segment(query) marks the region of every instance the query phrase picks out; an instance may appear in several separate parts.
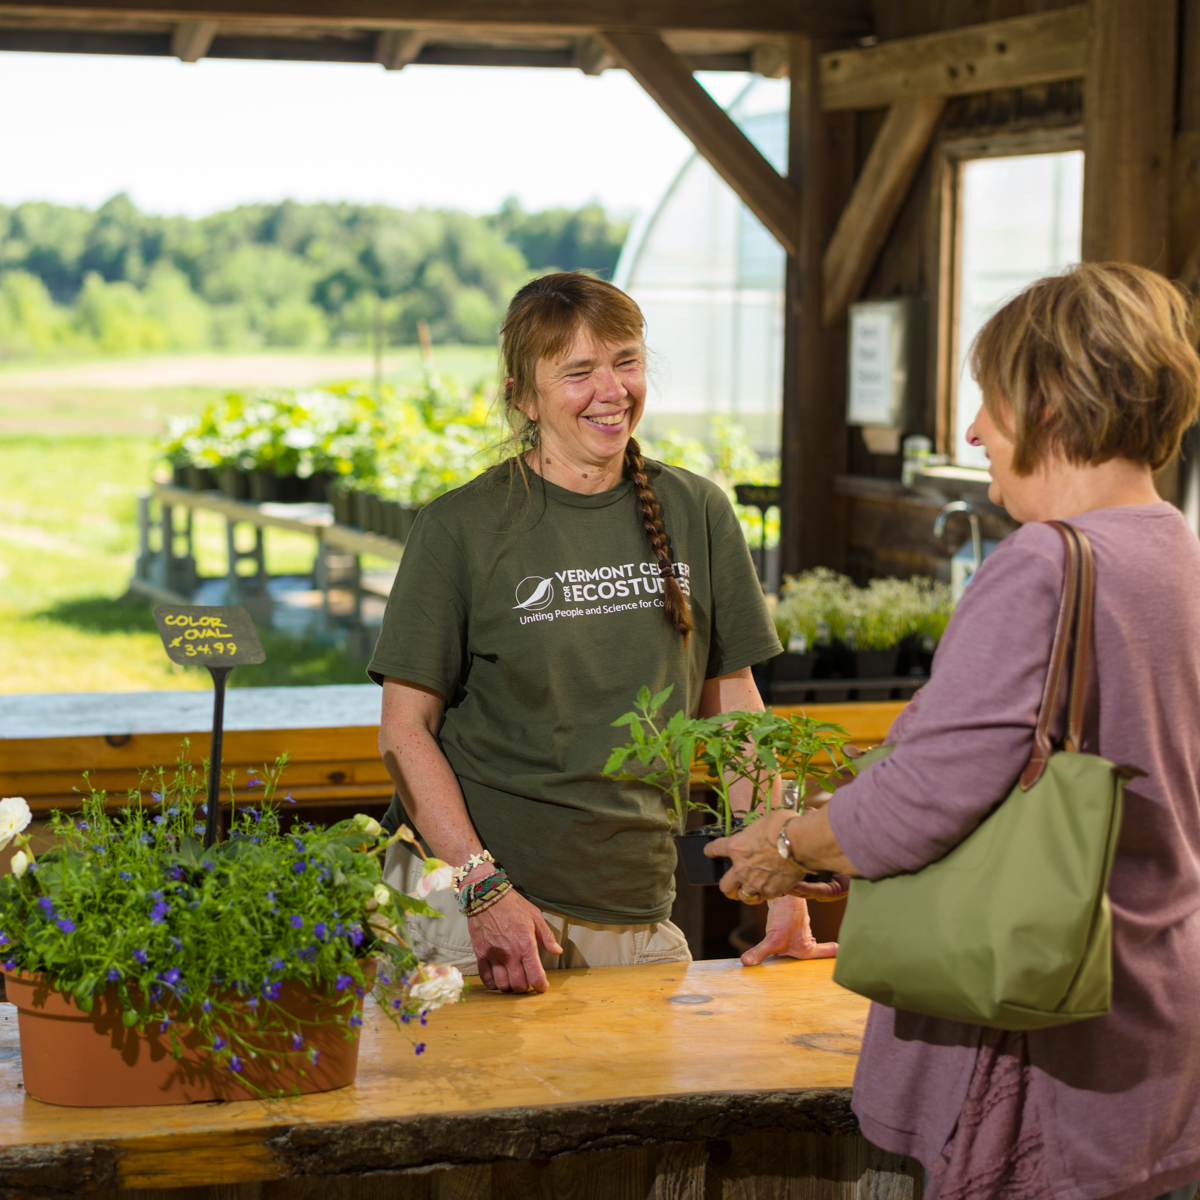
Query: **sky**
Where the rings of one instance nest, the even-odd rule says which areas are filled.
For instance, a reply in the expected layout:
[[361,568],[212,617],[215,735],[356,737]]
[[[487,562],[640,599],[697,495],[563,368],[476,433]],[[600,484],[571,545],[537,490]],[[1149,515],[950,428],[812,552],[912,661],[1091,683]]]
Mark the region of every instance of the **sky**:
[[[284,63],[205,60],[192,65],[164,58],[0,53],[0,111],[6,113],[0,174],[0,205],[36,199],[93,207],[123,190],[147,213],[199,216],[244,202],[342,200],[403,206],[455,207],[478,213],[493,211],[510,195],[530,210],[600,200],[611,212],[631,213],[654,204],[692,150],[683,136],[625,71],[611,70],[592,78],[576,70],[413,66],[391,73],[376,65]],[[698,76],[720,102],[728,103],[751,77],[742,74],[708,73]]]

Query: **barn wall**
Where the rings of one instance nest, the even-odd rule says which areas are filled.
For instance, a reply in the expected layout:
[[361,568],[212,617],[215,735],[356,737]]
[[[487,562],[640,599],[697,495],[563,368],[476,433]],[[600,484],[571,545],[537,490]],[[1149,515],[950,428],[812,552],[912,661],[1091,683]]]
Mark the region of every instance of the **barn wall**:
[[[952,99],[862,294],[864,300],[918,295],[929,299],[929,359],[924,433],[937,442],[939,397],[936,382],[937,324],[934,315],[939,275],[940,195],[944,142],[967,138],[1001,136],[1077,128],[1083,119],[1083,83],[1067,82]],[[985,493],[977,486],[945,484],[908,489],[900,486],[901,457],[869,454],[858,429],[847,430],[847,474],[839,478],[837,490],[848,506],[846,568],[860,583],[873,576],[925,574],[948,579],[949,557],[966,539],[968,526],[962,518],[952,521],[943,539],[934,539],[931,527],[941,506],[952,499],[967,498],[986,506]],[[876,6],[877,28],[881,41],[1068,6],[1023,0],[881,0]],[[856,155],[860,170],[885,115],[883,110],[856,113]],[[988,509],[984,519],[985,537],[1001,537],[1016,527],[999,509]]]

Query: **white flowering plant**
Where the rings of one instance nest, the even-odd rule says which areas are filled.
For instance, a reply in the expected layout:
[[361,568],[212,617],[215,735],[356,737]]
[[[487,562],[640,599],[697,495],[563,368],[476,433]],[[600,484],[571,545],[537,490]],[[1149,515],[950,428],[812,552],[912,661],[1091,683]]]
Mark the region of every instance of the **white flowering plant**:
[[306,478],[322,473],[364,481],[375,479],[379,453],[391,435],[378,398],[364,386],[348,383],[317,389],[273,389],[252,394],[230,393],[204,410],[199,417],[173,420],[158,449],[172,462],[214,470],[229,467],[245,470],[269,470],[278,476]]
[[[0,880],[0,967],[39,976],[88,1013],[103,993],[116,997],[124,1026],[167,1034],[175,1057],[182,1057],[182,1038],[197,1035],[213,1067],[234,1073],[250,1090],[270,1095],[282,1059],[302,1073],[320,1052],[308,1045],[314,1026],[335,1024],[354,1037],[367,991],[397,1026],[425,1025],[429,1012],[461,997],[465,983],[456,968],[420,962],[406,943],[405,914],[438,915],[425,899],[448,880],[449,866],[428,858],[417,895],[400,894],[381,878],[381,859],[388,845],[402,840],[421,850],[406,827],[389,838],[373,818],[360,814],[324,829],[298,823],[285,832],[274,796],[285,759],[250,780],[252,798],[233,805],[228,838],[204,849],[204,775],[182,758],[174,772],[159,771],[114,812],[103,792],[92,791],[83,801],[81,816],[51,815],[54,849],[35,855],[26,832],[30,810],[16,797],[0,801],[0,842],[18,844],[12,873]],[[284,985],[294,980],[322,1000],[308,1024],[278,1002]],[[418,1055],[426,1046],[413,1038]]]
[[787,577],[773,617],[783,646],[803,645],[809,650],[835,640],[859,650],[888,649],[909,638],[916,638],[931,650],[936,646],[954,610],[950,586],[927,577],[872,579],[865,588],[857,588],[849,578],[825,568],[817,568],[795,577]]

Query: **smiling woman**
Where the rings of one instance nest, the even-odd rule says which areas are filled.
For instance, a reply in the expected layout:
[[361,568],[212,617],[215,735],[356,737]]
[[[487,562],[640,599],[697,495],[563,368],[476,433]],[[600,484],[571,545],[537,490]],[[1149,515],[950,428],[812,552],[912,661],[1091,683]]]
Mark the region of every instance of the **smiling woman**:
[[[446,899],[443,919],[414,921],[409,928],[414,942],[504,991],[546,990],[546,967],[601,966],[688,960],[684,935],[670,921],[675,861],[666,806],[652,787],[605,777],[602,769],[620,737],[613,725],[642,685],[664,692],[690,716],[762,707],[749,666],[778,652],[778,643],[738,521],[721,489],[693,473],[645,459],[633,437],[646,402],[642,313],[619,288],[576,272],[531,281],[512,301],[502,331],[505,371],[503,402],[512,435],[512,457],[468,485],[432,501],[419,514],[406,546],[370,672],[384,687],[380,746],[398,792],[385,824],[413,823],[438,857],[459,865],[457,904]],[[767,940],[746,961],[778,951],[803,957],[833,952],[813,942],[803,900],[779,900]],[[399,886],[421,865],[408,851],[390,855],[384,871]]]

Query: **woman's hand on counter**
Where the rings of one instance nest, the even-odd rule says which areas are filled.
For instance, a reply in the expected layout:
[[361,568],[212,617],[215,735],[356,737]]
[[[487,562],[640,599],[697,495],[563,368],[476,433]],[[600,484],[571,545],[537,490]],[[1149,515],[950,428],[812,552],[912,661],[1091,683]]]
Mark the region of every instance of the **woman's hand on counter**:
[[561,955],[563,951],[539,909],[524,898],[514,889],[510,889],[501,899],[467,922],[479,968],[481,981],[487,988],[504,992],[524,993],[531,989],[540,992],[548,991],[548,981],[539,956],[539,946],[552,954]]
[[770,903],[764,940],[741,954],[741,963],[746,966],[760,965],[768,956],[777,955],[806,959],[836,957],[838,946],[836,942],[818,943],[813,936],[806,901],[796,896],[786,895]]

